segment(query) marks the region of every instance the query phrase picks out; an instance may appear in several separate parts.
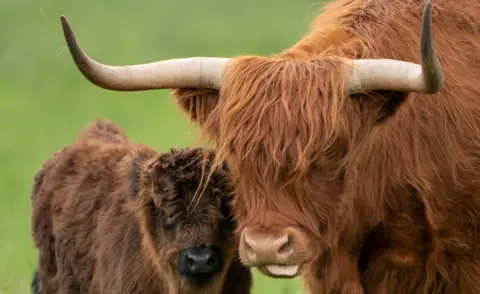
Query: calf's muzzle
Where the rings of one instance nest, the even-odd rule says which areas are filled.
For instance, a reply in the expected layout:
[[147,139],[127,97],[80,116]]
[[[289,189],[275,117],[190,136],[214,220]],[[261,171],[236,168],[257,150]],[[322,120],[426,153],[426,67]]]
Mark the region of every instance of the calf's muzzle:
[[222,256],[219,249],[213,246],[207,246],[203,245],[201,246],[185,248],[179,252],[178,261],[178,265],[177,265],[179,273],[186,278],[191,284],[206,284],[215,274],[221,270],[222,264]]

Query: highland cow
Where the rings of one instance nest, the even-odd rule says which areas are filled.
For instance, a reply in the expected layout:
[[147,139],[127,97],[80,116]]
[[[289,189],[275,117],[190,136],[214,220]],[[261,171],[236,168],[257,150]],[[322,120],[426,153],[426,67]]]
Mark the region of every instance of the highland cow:
[[216,169],[208,183],[201,186],[202,174],[215,154],[210,150],[201,148],[177,150],[159,154],[147,146],[131,142],[121,129],[107,120],[96,120],[83,130],[77,141],[53,155],[36,175],[32,194],[33,208],[33,237],[39,252],[38,270],[31,289],[40,293],[190,293],[235,294],[250,293],[251,275],[248,268],[243,267],[236,256],[236,242],[233,233],[235,224],[231,217],[229,202],[231,190],[228,180],[228,169],[223,165]]
[[76,65],[86,78],[102,88],[123,91],[171,88],[178,104],[200,127],[205,138],[216,143],[216,164],[227,161],[234,185],[233,213],[238,224],[240,258],[243,264],[259,268],[265,274],[275,277],[292,277],[301,275],[311,293],[441,294],[480,293],[480,229],[480,67],[480,0],[405,0],[335,0],[324,7],[315,20],[311,31],[290,48],[271,57],[245,56],[230,58],[198,58],[176,59],[134,66],[114,67],[95,62],[82,52],[66,19],[62,18],[65,37]]

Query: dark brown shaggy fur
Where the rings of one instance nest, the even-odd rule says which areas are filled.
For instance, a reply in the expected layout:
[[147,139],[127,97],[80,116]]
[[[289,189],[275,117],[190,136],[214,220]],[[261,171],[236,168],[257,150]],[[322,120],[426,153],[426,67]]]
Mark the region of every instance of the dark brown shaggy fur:
[[[229,214],[229,189],[227,169],[223,166],[216,170],[203,194],[196,193],[206,166],[201,158],[206,155],[210,160],[214,157],[212,151],[201,149],[174,150],[160,155],[147,146],[131,142],[122,130],[109,121],[97,120],[84,129],[78,140],[53,155],[36,175],[33,193],[33,238],[39,250],[38,278],[38,293],[210,293],[214,294],[223,293],[233,294],[249,293],[251,284],[251,274],[235,257],[234,223]],[[195,286],[178,274],[177,259],[179,250],[200,244],[214,245],[220,248],[223,258],[223,266],[207,285]]]
[[438,55],[445,72],[445,88],[433,95],[412,93],[374,92],[348,97],[343,94],[342,58],[391,58],[419,63],[420,22],[425,0],[336,0],[325,7],[323,12],[315,19],[312,30],[297,43],[280,54],[270,57],[248,56],[235,58],[223,79],[221,91],[194,89],[175,89],[174,94],[179,104],[202,129],[205,137],[216,142],[218,163],[226,159],[233,174],[236,185],[234,212],[239,223],[239,232],[248,227],[297,226],[306,232],[311,246],[303,259],[303,276],[312,293],[373,293],[378,294],[409,293],[480,293],[480,155],[480,0],[433,0],[433,34]]

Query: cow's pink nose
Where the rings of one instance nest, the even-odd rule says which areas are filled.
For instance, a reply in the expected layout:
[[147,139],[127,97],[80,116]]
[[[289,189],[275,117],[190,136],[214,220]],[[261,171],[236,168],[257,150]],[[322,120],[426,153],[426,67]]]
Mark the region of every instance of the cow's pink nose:
[[250,234],[246,232],[243,239],[245,252],[248,259],[251,264],[275,264],[288,262],[293,253],[293,246],[291,241],[291,237],[288,233],[278,236],[272,236],[260,234]]

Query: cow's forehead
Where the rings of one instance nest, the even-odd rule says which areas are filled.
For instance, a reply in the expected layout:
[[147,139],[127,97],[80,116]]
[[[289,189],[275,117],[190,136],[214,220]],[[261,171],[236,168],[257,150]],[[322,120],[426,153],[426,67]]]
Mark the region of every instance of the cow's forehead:
[[[252,141],[244,143],[239,144],[252,145],[256,146],[245,153],[243,145],[238,149],[232,148],[222,159],[228,163],[229,168],[234,183],[238,183],[265,191],[270,190],[278,190],[287,186],[293,186],[294,183],[305,181],[315,173],[317,164],[322,164],[322,169],[329,169],[330,166],[334,167],[338,158],[330,158],[328,152],[323,152],[323,147],[324,143],[320,138],[317,142],[313,142],[310,146],[308,141],[299,140],[295,143],[287,144],[281,141],[277,142],[273,139],[267,139],[256,142]],[[318,150],[313,150],[316,146]],[[324,162],[327,164],[323,167]],[[291,146],[295,144],[298,146]]]

